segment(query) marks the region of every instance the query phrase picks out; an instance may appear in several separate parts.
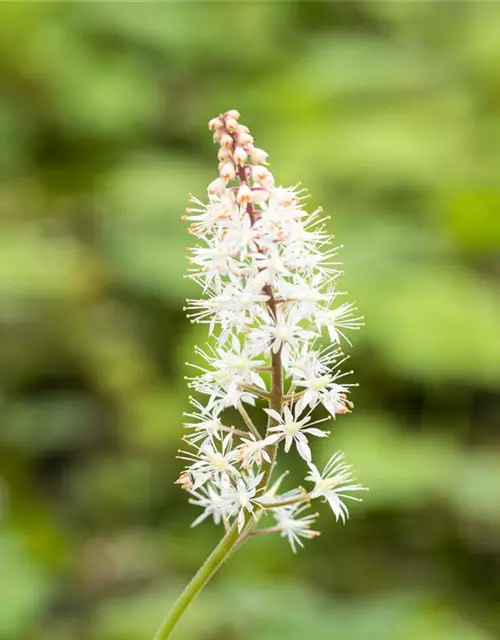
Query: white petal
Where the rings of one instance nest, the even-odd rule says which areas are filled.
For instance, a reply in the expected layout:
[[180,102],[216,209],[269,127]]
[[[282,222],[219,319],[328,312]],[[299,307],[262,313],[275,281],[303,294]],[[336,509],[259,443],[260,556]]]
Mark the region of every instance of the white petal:
[[305,433],[311,434],[317,437],[328,437],[328,433],[319,429],[312,427],[309,428],[305,429],[304,430]]
[[297,450],[301,457],[308,462],[312,461],[311,460],[311,451],[309,446],[305,440],[305,442],[300,440],[296,439],[296,444]]
[[282,420],[281,416],[276,410],[272,409],[265,408],[264,411],[273,418],[280,423],[282,422]]
[[238,531],[240,534],[244,526],[245,518],[244,510],[242,509],[241,509],[238,515]]

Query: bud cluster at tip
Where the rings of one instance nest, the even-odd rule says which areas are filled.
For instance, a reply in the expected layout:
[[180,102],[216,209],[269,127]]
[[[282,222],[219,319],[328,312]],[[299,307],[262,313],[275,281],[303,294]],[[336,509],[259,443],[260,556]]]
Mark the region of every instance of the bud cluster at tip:
[[214,142],[220,145],[218,156],[218,162],[219,176],[212,181],[208,187],[209,194],[222,195],[230,182],[238,178],[239,182],[236,199],[239,204],[265,201],[269,196],[268,189],[274,185],[274,178],[266,167],[268,155],[265,151],[254,146],[254,140],[247,127],[238,122],[240,115],[237,110],[230,110],[209,121],[209,129],[213,131]]

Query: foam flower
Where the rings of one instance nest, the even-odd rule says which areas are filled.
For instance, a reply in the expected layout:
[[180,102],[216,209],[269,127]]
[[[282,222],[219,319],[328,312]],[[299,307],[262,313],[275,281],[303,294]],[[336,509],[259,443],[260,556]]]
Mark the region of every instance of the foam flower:
[[[188,278],[199,287],[199,295],[186,301],[187,318],[206,330],[206,344],[194,348],[195,358],[187,382],[192,391],[192,410],[186,414],[186,448],[178,453],[185,464],[177,483],[190,494],[190,502],[202,511],[193,522],[195,526],[209,519],[226,530],[223,538],[178,600],[155,638],[165,640],[189,602],[230,554],[253,535],[278,534],[288,541],[293,552],[320,533],[311,528],[317,515],[303,514],[312,501],[327,501],[337,520],[345,521],[349,515],[344,501],[363,488],[353,480],[351,469],[338,453],[333,456],[321,473],[316,466],[310,444],[312,438],[324,439],[330,433],[315,425],[349,412],[353,406],[348,397],[353,386],[345,377],[352,372],[342,372],[344,343],[350,345],[345,333],[360,328],[361,319],[339,286],[342,272],[338,246],[334,245],[326,225],[328,218],[321,209],[307,210],[309,192],[301,185],[281,186],[269,168],[267,152],[254,145],[254,139],[234,108],[211,119],[209,125],[217,151],[218,172],[208,184],[205,199],[193,197],[184,217],[188,222],[194,245],[189,249]],[[280,494],[286,473],[273,477],[293,446],[303,461],[305,482],[313,486],[308,492],[299,485]],[[272,516],[276,525],[261,529],[260,522]]]

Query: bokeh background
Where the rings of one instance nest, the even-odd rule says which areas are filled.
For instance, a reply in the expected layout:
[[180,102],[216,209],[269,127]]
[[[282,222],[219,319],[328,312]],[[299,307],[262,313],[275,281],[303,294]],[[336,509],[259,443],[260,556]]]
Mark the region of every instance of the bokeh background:
[[360,387],[354,391],[355,412],[336,421],[330,445],[344,450],[370,491],[344,528],[325,513],[321,519],[322,537],[295,557],[283,541],[269,537],[252,541],[228,563],[178,627],[178,640],[491,640],[500,636],[500,221],[500,4],[483,2],[349,2],[1,3],[0,10],[0,226],[0,639],[8,640],[134,640],[150,638],[173,598],[221,534],[210,524],[188,529],[195,512],[174,482],[180,467],[174,456],[181,436],[181,412],[186,409],[185,361],[204,334],[183,319],[182,301],[193,292],[185,279],[185,245],[191,242],[181,218],[190,191],[202,197],[216,171],[214,150],[205,122],[221,111],[235,107],[270,158],[279,183],[305,185],[332,216],[330,227],[344,247],[345,285],[366,318],[366,328],[354,337],[352,361]]

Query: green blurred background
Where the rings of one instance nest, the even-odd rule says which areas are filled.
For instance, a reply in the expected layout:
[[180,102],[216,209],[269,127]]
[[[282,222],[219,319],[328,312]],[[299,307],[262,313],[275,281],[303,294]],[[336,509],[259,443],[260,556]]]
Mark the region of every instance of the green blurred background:
[[0,512],[0,639],[8,640],[136,640],[149,639],[176,593],[210,550],[221,532],[209,524],[189,530],[195,512],[174,482],[180,466],[174,457],[181,435],[181,412],[186,409],[185,362],[204,333],[183,319],[182,300],[192,292],[185,279],[185,245],[191,242],[181,218],[190,191],[202,197],[216,171],[215,152],[205,122],[221,111],[235,107],[271,160],[279,184],[303,183],[332,216],[331,227],[344,247],[345,284],[366,318],[366,328],[354,337],[352,360],[360,386],[353,395],[357,411],[335,423],[330,445],[344,450],[370,491],[344,528],[325,513],[320,522],[324,534],[294,558],[285,542],[268,537],[253,541],[229,562],[179,625],[178,640],[488,640],[500,637],[500,295],[500,4],[478,2],[349,2],[0,3],[0,214]]

